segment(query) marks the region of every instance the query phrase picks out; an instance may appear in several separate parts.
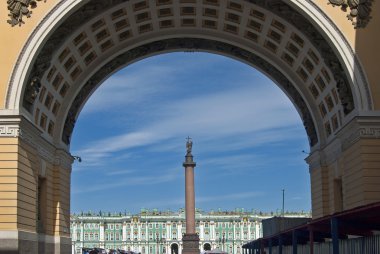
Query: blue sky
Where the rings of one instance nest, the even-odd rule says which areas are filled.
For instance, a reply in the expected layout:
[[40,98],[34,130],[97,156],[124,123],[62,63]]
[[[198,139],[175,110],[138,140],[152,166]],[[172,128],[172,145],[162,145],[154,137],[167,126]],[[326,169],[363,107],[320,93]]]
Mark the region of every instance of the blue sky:
[[310,211],[310,183],[308,169],[302,150],[310,150],[301,119],[288,98],[271,80],[250,66],[222,56],[205,53],[171,53],[148,58],[126,67],[106,80],[91,97],[81,112],[74,130],[71,147],[71,153],[82,157],[82,163],[75,162],[73,166],[71,211],[108,211],[137,213],[142,208],[166,210],[177,210],[184,207],[184,171],[182,164],[186,152],[185,139],[189,134],[193,139],[193,153],[197,166],[195,170],[196,207],[206,210],[244,208],[249,210],[276,211],[282,207],[282,189],[285,189],[285,209],[295,211]]

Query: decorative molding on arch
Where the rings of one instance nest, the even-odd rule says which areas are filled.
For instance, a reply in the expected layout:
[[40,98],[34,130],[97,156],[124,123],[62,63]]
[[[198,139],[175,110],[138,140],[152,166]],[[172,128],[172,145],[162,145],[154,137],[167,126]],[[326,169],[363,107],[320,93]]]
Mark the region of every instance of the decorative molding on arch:
[[335,54],[330,45],[317,29],[313,25],[312,23],[289,5],[280,0],[266,1],[254,0],[248,0],[251,2],[258,4],[264,8],[271,11],[286,20],[293,25],[305,35],[309,38],[310,42],[316,47],[323,58],[326,64],[332,72],[337,83],[338,93],[344,110],[344,114],[347,115],[354,110],[355,106],[353,97],[350,85],[348,81],[347,76],[338,57]]
[[[50,20],[59,9],[63,7],[64,9],[65,4],[71,0],[62,0],[57,3],[46,15],[41,22],[39,22],[27,40],[20,53],[19,57],[17,58],[15,66],[12,72],[6,97],[5,106],[7,108],[14,107],[17,105],[13,104],[11,105],[10,103],[12,99],[15,100],[14,103],[20,102],[22,104],[21,98],[19,102],[16,97],[18,93],[13,90],[18,90],[15,86],[16,75],[20,75],[20,73],[15,73],[21,69],[22,69],[23,61],[25,57],[29,57],[28,52],[32,48],[39,44],[34,42],[34,39],[38,38],[40,31],[48,28],[43,26],[47,26],[52,25],[52,20]],[[27,84],[31,85],[32,81],[27,79]],[[40,92],[38,88],[37,93]],[[21,90],[20,97],[21,97],[22,91]],[[46,60],[50,63],[49,59]],[[36,80],[39,81],[39,79]],[[28,87],[28,85],[25,86]]]
[[350,57],[349,61],[353,60],[352,66],[354,74],[353,75],[355,78],[359,78],[360,81],[363,85],[364,91],[366,96],[367,102],[366,102],[368,109],[372,109],[373,107],[372,99],[368,81],[366,77],[366,75],[362,65],[359,60],[357,54],[354,52],[349,43],[342,32],[331,19],[330,17],[326,15],[318,5],[312,0],[306,0],[306,2],[312,6],[328,23],[340,39],[344,44],[346,49],[349,49],[349,53],[348,51],[346,57]]
[[[352,92],[345,72],[340,61],[333,52],[330,45],[325,39],[308,20],[295,10],[289,5],[280,0],[263,1],[259,0],[245,0],[270,11],[283,18],[293,25],[305,34],[311,42],[314,42],[316,47],[328,66],[334,74],[334,78],[337,82],[338,93],[344,109],[344,114],[348,114],[355,108]],[[105,10],[124,2],[123,0],[108,1],[100,0],[94,0],[84,5],[61,25],[55,31],[45,44],[39,56],[34,63],[26,84],[27,89],[24,94],[22,102],[23,106],[30,112],[35,98],[32,93],[39,92],[38,85],[39,81],[50,66],[51,60],[56,48],[62,43],[62,36],[70,35],[76,28],[88,20],[98,15]]]
[[126,64],[150,55],[155,53],[180,49],[185,50],[198,51],[203,50],[213,52],[223,53],[251,64],[255,66],[274,79],[280,87],[282,87],[293,101],[299,111],[309,139],[310,146],[315,146],[318,142],[318,137],[314,122],[311,114],[306,103],[300,94],[285,75],[278,70],[271,64],[262,58],[248,51],[226,43],[211,40],[195,38],[179,38],[175,39],[167,39],[146,44],[130,50],[118,56],[100,68],[84,85],[74,100],[67,114],[62,135],[62,141],[69,146],[72,132],[80,110],[99,83],[107,76]]
[[347,12],[349,8],[349,12],[347,15],[348,20],[350,20],[355,28],[363,28],[367,25],[371,18],[371,12],[372,4],[373,0],[329,0],[329,4],[333,5],[334,6],[340,6],[342,11]]
[[[312,43],[322,60],[334,75],[333,84],[334,80],[338,81],[337,87],[339,100],[343,108],[344,116],[352,112],[354,107],[360,111],[360,107],[372,108],[370,93],[363,69],[344,36],[335,25],[312,0],[294,0],[290,1],[278,0],[243,0],[241,4],[253,3],[260,9],[264,9],[275,16],[283,19],[302,32],[302,37]],[[47,73],[58,50],[63,43],[62,36],[69,37],[75,33],[77,27],[83,25],[87,21],[112,8],[129,1],[117,0],[93,0],[81,4],[80,0],[73,1],[63,0],[57,3],[38,25],[23,48],[12,74],[6,100],[6,108],[14,107],[31,118],[27,111],[33,114],[31,110],[39,103],[36,99],[39,94],[41,78]],[[44,54],[38,55],[34,61],[27,64],[22,64],[30,60],[34,52],[31,48],[37,49]],[[349,84],[356,83],[356,79],[361,80],[357,83],[361,88],[354,87],[355,100]],[[62,19],[62,23],[47,37],[57,20]],[[48,40],[43,46],[39,46],[42,41],[35,40],[37,35]],[[329,41],[328,37],[319,33],[318,25],[328,35],[334,40]],[[62,133],[56,133],[53,138],[60,139]],[[68,12],[72,14],[64,21],[61,17],[67,16]],[[367,103],[356,103],[357,98]],[[364,96],[359,98],[359,89]],[[323,132],[323,125],[317,127]],[[297,11],[304,8],[305,13]],[[45,34],[38,30],[45,29]],[[25,67],[19,66],[31,66],[29,70]],[[315,20],[315,28],[311,20]],[[335,55],[335,51],[340,52]],[[28,71],[29,75],[25,76]]]

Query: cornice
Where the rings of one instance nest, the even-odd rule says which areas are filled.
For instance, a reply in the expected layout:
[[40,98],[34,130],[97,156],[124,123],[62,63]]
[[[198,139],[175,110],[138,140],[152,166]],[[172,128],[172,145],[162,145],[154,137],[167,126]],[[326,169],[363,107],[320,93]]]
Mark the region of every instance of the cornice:
[[19,118],[11,119],[6,119],[0,118],[0,138],[9,137],[11,137],[16,138],[20,136],[20,130],[19,123],[20,125],[20,120]]
[[336,138],[325,147],[321,150],[318,150],[309,155],[305,160],[309,165],[310,172],[315,169],[316,169],[330,165],[338,159],[344,151],[351,147],[355,143],[362,139],[380,139],[380,117],[365,116],[367,117],[355,117],[345,126],[338,132]]
[[42,132],[37,127],[21,116],[14,116],[10,117],[4,117],[0,118],[0,138],[20,138],[22,141],[36,149],[37,152],[41,159],[52,164],[56,166],[61,166],[63,169],[71,171],[71,166],[73,159],[71,155],[65,151],[61,149],[57,150],[53,145],[48,142],[41,136]]
[[342,144],[342,149],[345,150],[361,139],[380,139],[380,117],[371,117],[365,116],[367,117],[356,117],[343,128],[339,132],[337,135],[340,140],[341,138]]

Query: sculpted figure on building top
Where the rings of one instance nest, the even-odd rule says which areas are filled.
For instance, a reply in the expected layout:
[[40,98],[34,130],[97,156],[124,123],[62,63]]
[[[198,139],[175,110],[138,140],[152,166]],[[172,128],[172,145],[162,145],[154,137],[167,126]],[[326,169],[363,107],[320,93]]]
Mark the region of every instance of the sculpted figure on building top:
[[187,150],[187,154],[190,155],[192,151],[192,143],[193,143],[191,138],[189,136],[187,139],[186,146]]
[[10,20],[6,21],[12,26],[18,25],[20,26],[25,23],[22,19],[24,15],[28,18],[30,17],[32,13],[33,12],[29,10],[29,6],[31,8],[35,8],[37,5],[37,1],[42,1],[40,0],[8,0],[7,2],[10,13],[8,16],[10,17]]
[[357,28],[361,27],[365,27],[368,22],[370,18],[370,14],[371,10],[372,0],[329,0],[329,3],[333,5],[334,6],[341,6],[341,7],[343,11],[347,11],[348,6],[350,8],[350,12],[347,16],[348,19],[351,20],[353,25]]

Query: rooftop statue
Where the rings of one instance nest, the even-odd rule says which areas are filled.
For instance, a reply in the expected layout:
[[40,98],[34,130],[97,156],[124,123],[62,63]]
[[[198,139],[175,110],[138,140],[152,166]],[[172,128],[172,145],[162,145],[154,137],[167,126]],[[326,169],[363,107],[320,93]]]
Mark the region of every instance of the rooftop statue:
[[190,155],[192,151],[192,143],[193,143],[191,138],[189,137],[187,137],[186,147],[187,149],[187,155]]
[[372,2],[374,0],[329,0],[329,3],[333,5],[334,6],[341,6],[342,10],[346,11],[348,6],[349,7],[350,11],[347,17],[350,21],[351,20],[353,25],[357,28],[361,27],[365,27],[371,17],[370,17]]

